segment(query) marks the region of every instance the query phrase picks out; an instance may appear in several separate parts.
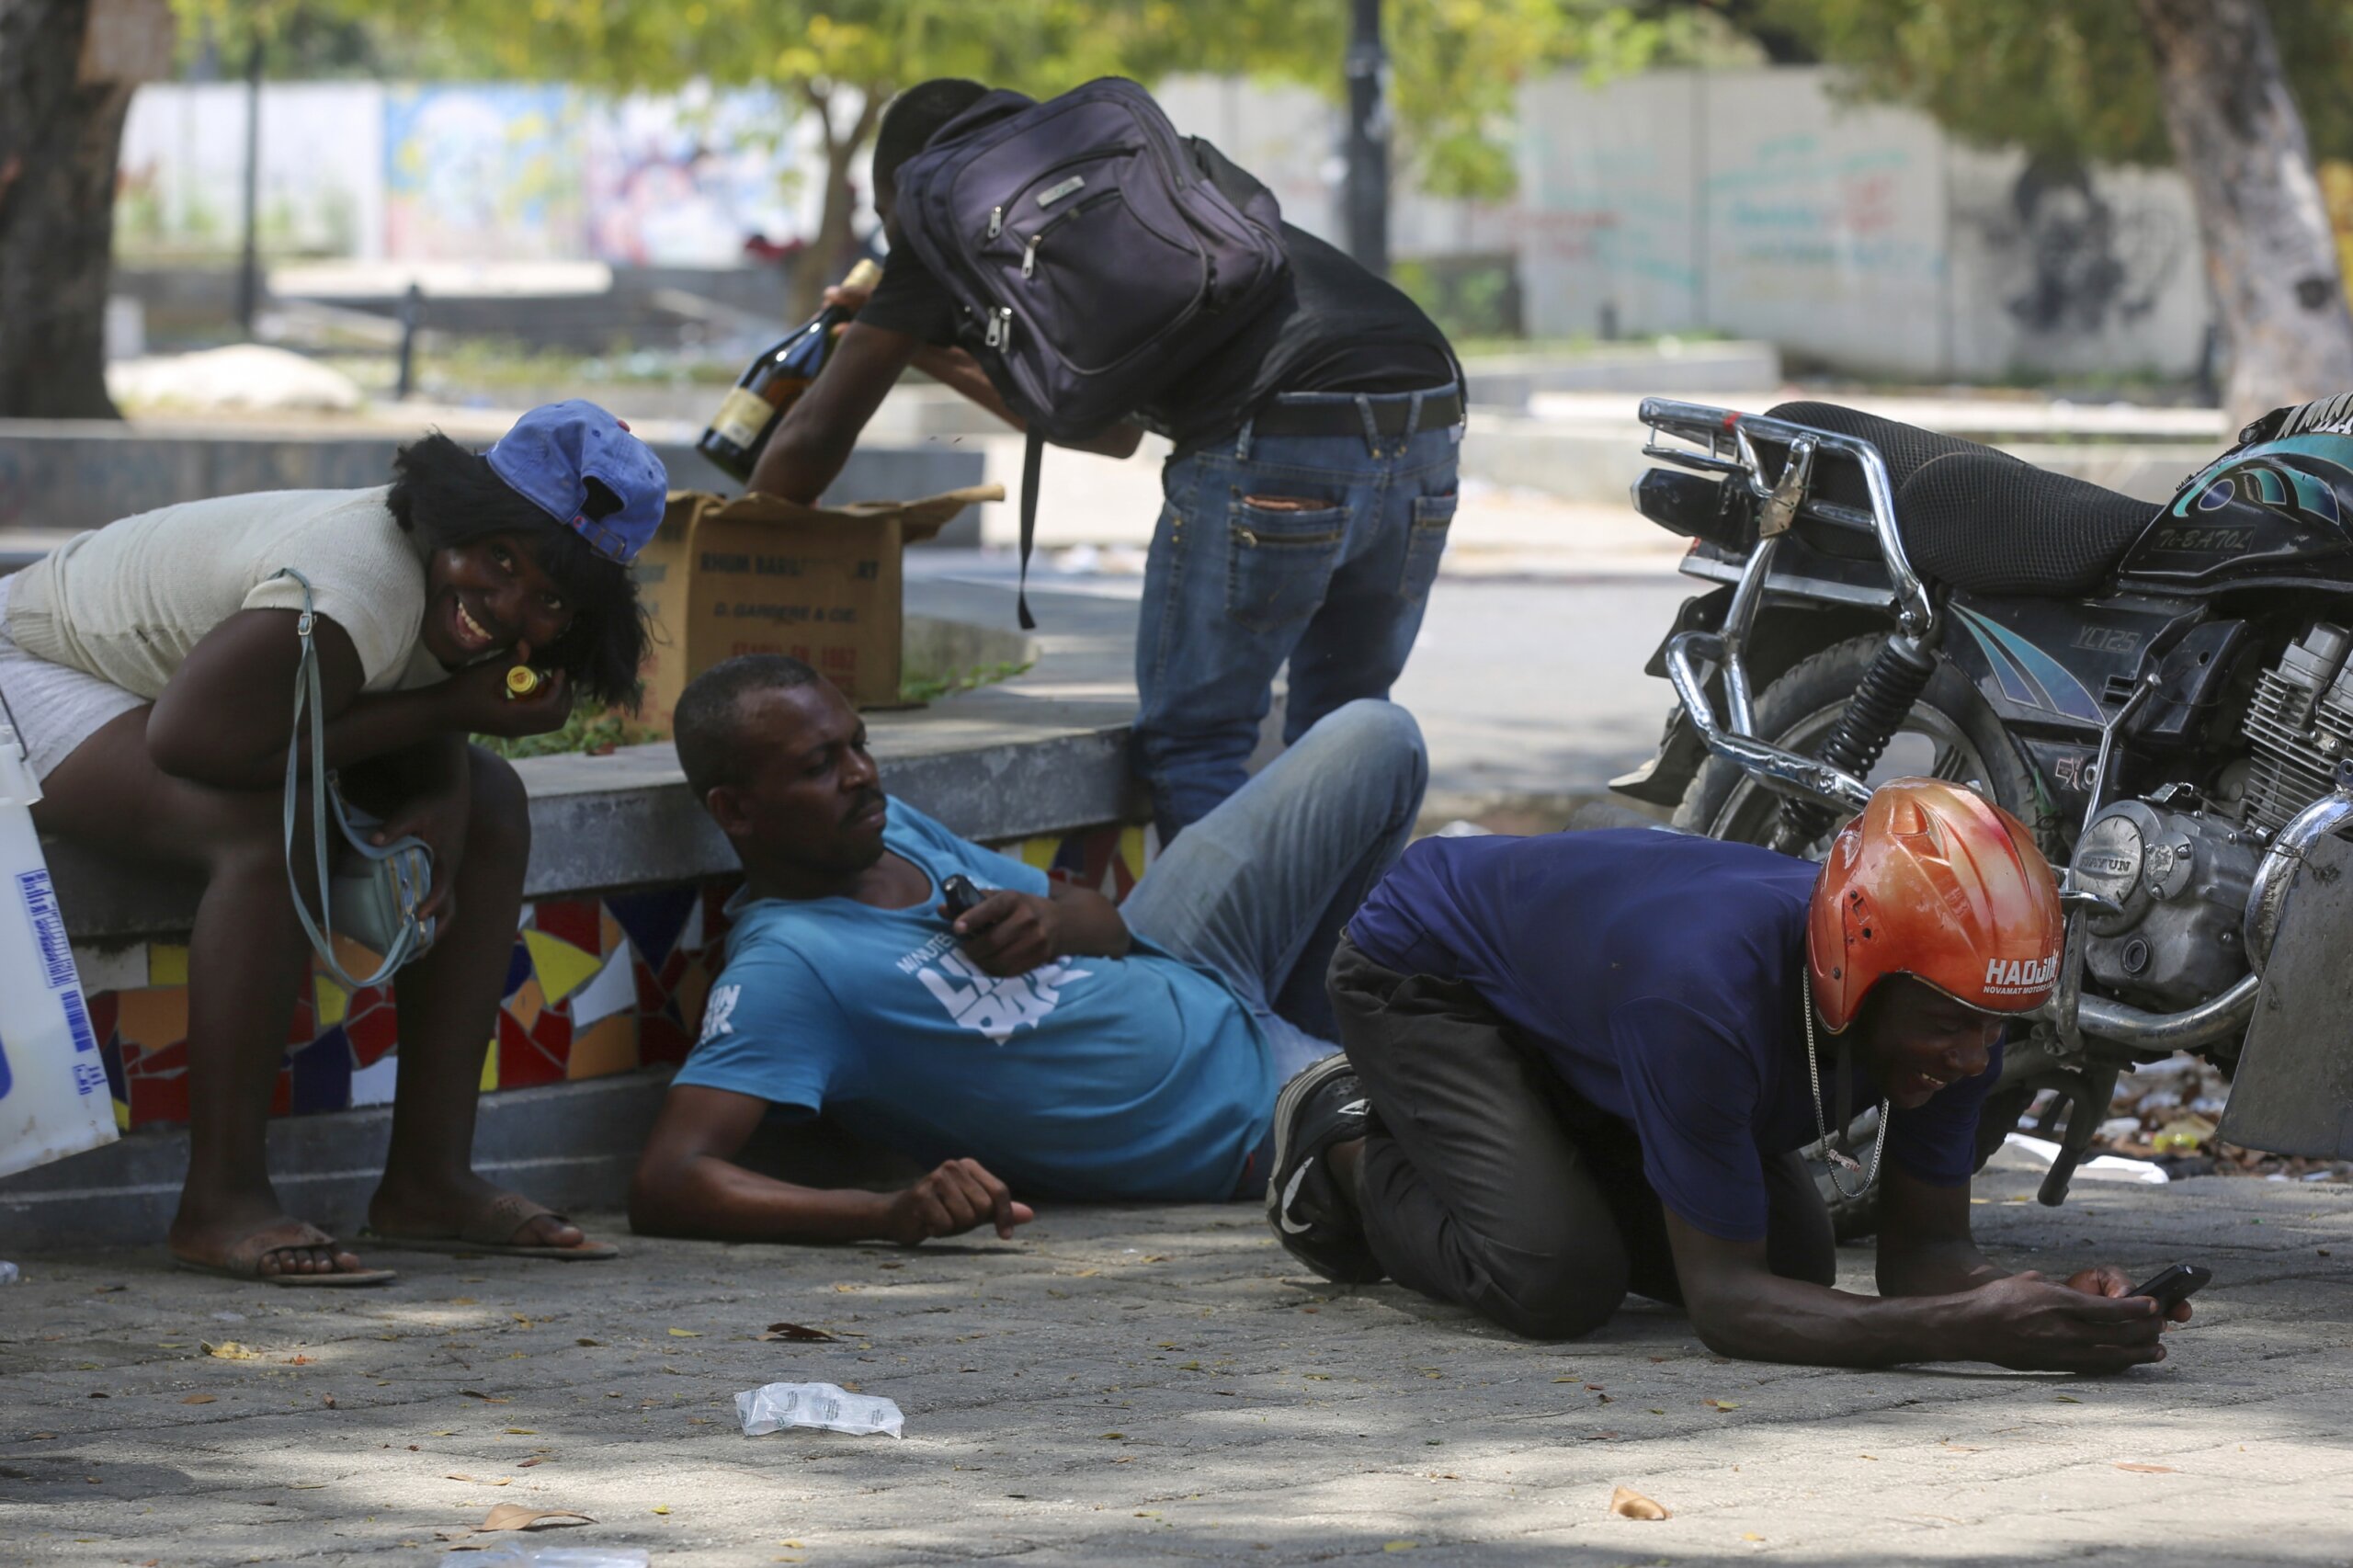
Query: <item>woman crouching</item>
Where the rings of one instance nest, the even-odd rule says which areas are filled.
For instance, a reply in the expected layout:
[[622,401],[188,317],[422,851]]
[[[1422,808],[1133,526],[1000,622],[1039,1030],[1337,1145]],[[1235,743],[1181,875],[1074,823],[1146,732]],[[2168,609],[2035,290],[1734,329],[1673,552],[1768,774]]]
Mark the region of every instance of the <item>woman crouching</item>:
[[[413,835],[431,848],[432,947],[397,973],[398,1068],[390,1150],[363,1237],[384,1244],[575,1258],[614,1256],[557,1214],[474,1175],[471,1160],[480,1067],[504,992],[530,840],[525,792],[511,767],[467,741],[471,733],[516,737],[559,729],[581,692],[604,702],[631,700],[645,635],[628,563],[660,522],[666,482],[659,459],[607,412],[576,400],[534,410],[482,456],[433,434],[399,452],[388,488],[255,494],[173,506],[74,537],[45,561],[0,582],[0,684],[44,790],[36,825],[135,864],[192,867],[205,878],[189,946],[187,1059],[190,1159],[168,1247],[185,1267],[282,1285],[378,1284],[392,1278],[280,1208],[265,1165],[269,1104],[311,950],[290,888],[282,814],[303,585],[311,586],[328,767],[338,770],[346,800],[384,820],[378,843]],[[548,673],[530,696],[510,697],[506,676],[521,664]]]

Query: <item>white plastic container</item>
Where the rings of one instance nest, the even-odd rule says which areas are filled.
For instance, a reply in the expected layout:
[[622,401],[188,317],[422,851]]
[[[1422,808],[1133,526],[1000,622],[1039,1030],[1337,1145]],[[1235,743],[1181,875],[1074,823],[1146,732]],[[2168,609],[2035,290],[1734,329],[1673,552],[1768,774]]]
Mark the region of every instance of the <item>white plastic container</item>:
[[111,1142],[118,1135],[105,1070],[29,810],[41,795],[13,730],[0,719],[0,1175],[7,1175]]

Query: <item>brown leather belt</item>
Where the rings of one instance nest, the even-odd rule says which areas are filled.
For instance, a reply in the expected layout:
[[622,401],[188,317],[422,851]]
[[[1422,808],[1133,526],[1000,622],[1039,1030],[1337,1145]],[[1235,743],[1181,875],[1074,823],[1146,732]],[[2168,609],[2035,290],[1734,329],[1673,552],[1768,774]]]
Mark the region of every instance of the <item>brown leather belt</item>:
[[[1365,423],[1359,403],[1353,399],[1343,401],[1270,403],[1252,417],[1252,436],[1365,436]],[[1368,393],[1376,431],[1384,437],[1404,435],[1414,406],[1412,393]],[[1464,408],[1459,390],[1449,389],[1423,395],[1417,433],[1440,429],[1461,421]]]

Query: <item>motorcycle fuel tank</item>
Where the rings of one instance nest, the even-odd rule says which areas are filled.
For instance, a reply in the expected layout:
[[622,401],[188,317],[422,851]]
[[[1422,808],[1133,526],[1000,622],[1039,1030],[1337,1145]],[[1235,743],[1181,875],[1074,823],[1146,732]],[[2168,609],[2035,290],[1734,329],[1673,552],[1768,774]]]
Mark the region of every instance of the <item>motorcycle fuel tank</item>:
[[2228,454],[2189,481],[2127,552],[2120,568],[2120,585],[2168,590],[2210,589],[2264,579],[2353,584],[2353,435],[2313,433],[2260,442]]

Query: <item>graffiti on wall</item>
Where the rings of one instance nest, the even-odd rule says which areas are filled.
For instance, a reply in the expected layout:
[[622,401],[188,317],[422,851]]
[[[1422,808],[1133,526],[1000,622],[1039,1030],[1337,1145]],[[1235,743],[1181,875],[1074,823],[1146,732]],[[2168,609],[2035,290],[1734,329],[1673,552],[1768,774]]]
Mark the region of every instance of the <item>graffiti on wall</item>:
[[1940,261],[1902,204],[1904,188],[1915,178],[1910,153],[1904,147],[1843,146],[1820,134],[1806,132],[1715,149],[1719,159],[1705,181],[1711,223],[1723,231],[1717,263],[1727,267],[1801,268],[1849,277],[1863,275],[1933,278]]
[[2133,325],[2155,311],[2187,255],[2190,240],[2176,214],[2144,202],[2125,206],[2114,201],[2086,167],[2029,159],[2011,186],[2010,206],[2014,230],[1996,237],[1995,254],[2009,258],[2009,275],[2005,281],[2005,307],[2022,328],[2037,334],[2089,336]]

